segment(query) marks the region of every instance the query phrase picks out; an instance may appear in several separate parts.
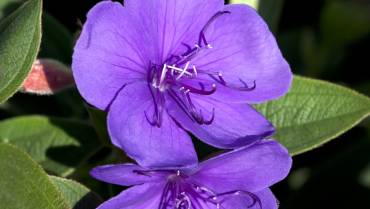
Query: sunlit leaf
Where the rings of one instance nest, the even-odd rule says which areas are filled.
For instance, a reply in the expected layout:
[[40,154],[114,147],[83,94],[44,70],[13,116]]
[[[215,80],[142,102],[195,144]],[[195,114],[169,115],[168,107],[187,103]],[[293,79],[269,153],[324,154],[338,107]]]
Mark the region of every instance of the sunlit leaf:
[[96,194],[91,191],[86,187],[79,183],[75,181],[58,177],[53,176],[49,176],[53,182],[57,187],[67,201],[69,205],[70,208],[75,209],[95,209],[101,202],[102,204],[102,199]]
[[0,205],[2,209],[69,209],[67,202],[63,197],[61,192],[57,188],[51,181],[48,176],[39,165],[35,162],[25,153],[11,145],[5,144],[0,144],[0,201]]
[[274,137],[287,147],[292,155],[299,154],[317,147],[335,138],[348,130],[370,115],[370,99],[365,96],[346,88],[327,82],[296,76],[294,80],[293,85],[289,93],[281,99],[256,106],[275,126],[277,131]]
[[22,84],[24,80],[30,72],[32,64],[36,58],[39,49],[41,38],[41,24],[42,4],[42,0],[29,0],[9,16],[0,22],[0,103],[2,103],[14,94]]
[[46,170],[59,175],[66,176],[72,172],[89,157],[98,151],[102,146],[97,139],[94,129],[89,125],[83,122],[71,120],[39,116],[26,116],[24,117],[17,117],[0,122],[0,142],[10,143],[26,151],[32,158],[43,166]]

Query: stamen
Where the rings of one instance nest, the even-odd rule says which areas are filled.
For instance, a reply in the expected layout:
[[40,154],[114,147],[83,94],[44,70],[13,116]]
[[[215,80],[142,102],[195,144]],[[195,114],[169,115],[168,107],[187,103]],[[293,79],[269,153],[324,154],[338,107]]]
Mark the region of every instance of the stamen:
[[193,71],[196,78],[198,74],[197,71],[197,70],[194,64],[193,67]]
[[[148,81],[148,86],[154,105],[154,109],[152,119],[149,118],[147,111],[144,111],[144,116],[145,114],[146,119],[150,125],[159,127],[160,129],[162,122],[162,117],[164,109],[163,106],[164,102],[164,98],[160,91],[162,87],[163,89],[161,82],[157,83],[157,68],[155,65],[151,65],[148,75],[147,79]],[[153,86],[154,88],[151,87]]]
[[206,187],[195,185],[192,186],[195,187],[196,191],[200,194],[204,194],[209,196],[206,196],[207,199],[210,198],[214,200],[217,200],[217,194],[213,191],[209,189]]
[[199,82],[200,89],[198,89],[194,87],[190,86],[186,84],[181,84],[183,85],[180,89],[184,90],[185,89],[186,89],[185,93],[189,93],[188,92],[197,94],[202,95],[211,95],[216,92],[217,88],[216,84],[212,84],[210,90],[206,90],[205,87],[205,85],[203,83]]
[[209,45],[205,37],[205,34],[210,25],[219,17],[225,14],[229,14],[232,12],[228,11],[220,11],[218,12],[212,17],[211,18],[206,24],[201,31],[200,34],[198,42],[199,47],[200,46],[202,46],[202,42],[207,46]]
[[232,191],[218,194],[217,196],[220,198],[224,198],[222,202],[220,203],[227,201],[227,199],[224,199],[230,196],[241,196],[243,195],[247,197],[252,199],[252,203],[248,205],[247,204],[247,208],[250,208],[258,204],[259,208],[262,209],[262,203],[259,197],[253,193],[251,192],[240,190],[236,190],[238,191]]
[[212,109],[212,115],[210,119],[209,120],[205,120],[203,114],[202,115],[202,110],[197,111],[191,99],[189,94],[187,93],[186,92],[185,96],[189,111],[189,112],[192,117],[198,124],[203,125],[209,125],[214,121],[215,115],[215,108]]
[[184,68],[183,70],[182,68],[182,71],[179,76],[176,77],[176,80],[179,80],[186,72],[187,74],[187,69],[190,63],[191,62],[187,62]]
[[173,191],[172,192],[173,188],[173,184],[174,183],[170,182],[166,184],[164,189],[163,190],[160,201],[158,209],[168,209],[168,206],[171,201],[172,198],[171,198],[173,194],[172,195]]
[[192,208],[192,206],[190,198],[185,192],[181,192],[179,196],[176,199],[176,209],[188,209]]
[[242,86],[232,86],[227,83],[223,77],[223,74],[218,72],[217,77],[215,75],[209,74],[208,75],[213,79],[222,85],[236,90],[243,91],[253,91],[256,87],[256,82],[254,79],[252,87],[250,86],[243,80],[239,78],[239,80],[242,84]]
[[252,203],[248,205],[247,204],[247,208],[251,208],[257,204],[259,205],[260,209],[262,209],[262,205],[261,201],[258,196],[253,193],[246,191],[240,190],[221,193],[217,193],[206,187],[197,185],[192,183],[192,187],[195,188],[196,193],[198,194],[198,198],[202,199],[206,202],[212,203],[212,204],[216,205],[216,208],[225,208],[221,205],[225,202],[229,200],[227,199],[232,196],[241,196],[243,195],[247,197],[252,199]]
[[161,75],[159,85],[160,87],[163,82],[165,78],[167,71],[167,66],[168,65],[164,64]]
[[170,66],[167,67],[170,69],[171,69],[171,75],[174,75],[174,72],[179,72],[191,77],[192,76],[193,76],[191,73],[186,71],[186,70],[179,68],[174,65]]

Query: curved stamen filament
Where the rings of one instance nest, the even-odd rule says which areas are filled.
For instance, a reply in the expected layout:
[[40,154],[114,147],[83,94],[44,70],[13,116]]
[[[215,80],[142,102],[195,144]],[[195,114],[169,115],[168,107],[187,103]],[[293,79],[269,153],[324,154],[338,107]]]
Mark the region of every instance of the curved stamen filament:
[[187,104],[188,109],[190,114],[197,123],[200,124],[210,125],[214,120],[215,116],[215,108],[212,109],[212,115],[210,119],[209,120],[205,120],[203,114],[202,115],[202,110],[197,111],[197,110],[190,97],[189,93],[185,93],[185,101]]
[[225,14],[229,14],[232,12],[228,11],[220,11],[218,12],[212,17],[211,18],[206,24],[201,31],[200,34],[198,42],[199,47],[200,46],[202,46],[202,41],[208,48],[212,48],[212,46],[208,44],[208,43],[205,37],[205,34],[210,25],[219,17]]
[[188,209],[192,208],[192,206],[190,198],[185,192],[181,192],[179,196],[176,199],[176,209]]
[[218,199],[219,198],[223,198],[223,201],[220,203],[227,201],[227,197],[234,196],[245,196],[246,198],[250,198],[252,199],[252,203],[248,205],[247,204],[247,208],[250,208],[258,204],[259,208],[262,209],[262,203],[259,197],[256,195],[254,193],[242,190],[236,190],[238,191],[233,191],[217,194]]
[[174,186],[172,182],[170,182],[166,184],[163,190],[159,204],[159,205],[158,209],[168,209],[169,204],[173,202],[173,197],[172,199],[173,193],[173,186]]
[[229,200],[228,198],[232,198],[232,196],[244,196],[247,198],[251,198],[252,200],[251,204],[247,205],[247,208],[250,208],[258,204],[259,208],[262,209],[262,204],[260,199],[258,196],[251,192],[242,190],[232,191],[221,193],[217,193],[206,187],[197,185],[195,184],[190,185],[195,189],[198,198],[201,198],[203,201],[216,205],[217,208],[225,208],[221,205],[225,202]]
[[217,87],[216,84],[212,84],[211,89],[206,91],[205,86],[203,83],[199,82],[200,89],[198,89],[189,85],[183,84],[181,88],[179,90],[184,92],[185,93],[193,93],[201,95],[210,95],[216,92]]
[[218,73],[217,76],[216,76],[212,74],[208,74],[209,76],[217,82],[224,86],[229,87],[229,88],[241,91],[252,91],[257,87],[256,82],[254,79],[253,84],[254,85],[250,86],[243,80],[239,78],[240,83],[241,81],[242,86],[233,86],[228,84],[223,77],[223,75],[222,73]]
[[[160,91],[161,87],[161,82],[157,83],[157,69],[155,65],[152,65],[149,71],[147,79],[147,84],[150,91],[150,94],[152,98],[154,105],[154,109],[152,117],[152,119],[149,118],[147,111],[144,111],[144,116],[145,114],[146,119],[150,125],[159,127],[160,128],[162,123],[162,119],[164,108],[163,109],[164,103],[164,97],[161,93]],[[151,86],[151,85],[155,87],[154,90]]]

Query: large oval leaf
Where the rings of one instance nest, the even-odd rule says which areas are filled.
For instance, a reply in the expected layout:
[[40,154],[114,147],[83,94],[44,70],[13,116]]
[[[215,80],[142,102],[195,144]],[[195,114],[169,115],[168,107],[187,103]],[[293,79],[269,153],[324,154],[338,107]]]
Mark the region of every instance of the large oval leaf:
[[31,157],[43,166],[47,170],[59,175],[64,176],[69,174],[89,157],[102,147],[98,140],[94,130],[91,126],[83,122],[72,120],[63,119],[39,116],[28,116],[24,117],[17,117],[0,122],[0,142],[10,143],[22,149],[32,156]]
[[0,103],[2,103],[14,94],[19,88],[30,71],[33,63],[36,58],[40,46],[41,38],[41,24],[42,4],[42,0],[30,0],[23,5],[9,16],[0,22]]
[[0,144],[0,200],[0,204],[2,209],[65,209],[69,208],[66,201],[62,196],[62,195],[51,181],[48,176],[37,163],[34,162],[27,154],[16,148],[10,145],[4,144]]
[[287,147],[292,155],[296,155],[312,149],[321,145],[340,135],[354,126],[366,117],[370,115],[370,99],[365,96],[346,88],[323,81],[305,78],[297,76],[294,79],[292,87],[289,93],[281,99],[256,106],[258,110],[262,113],[275,125],[277,132],[274,137]]
[[58,177],[52,176],[50,176],[51,179],[57,187],[67,201],[69,205],[70,208],[75,209],[95,209],[101,202],[102,204],[102,199],[96,194],[91,191],[86,187],[75,181]]

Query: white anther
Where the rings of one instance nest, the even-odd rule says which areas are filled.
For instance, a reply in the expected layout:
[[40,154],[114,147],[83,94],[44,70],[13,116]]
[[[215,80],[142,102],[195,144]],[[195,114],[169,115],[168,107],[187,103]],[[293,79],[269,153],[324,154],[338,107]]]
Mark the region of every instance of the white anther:
[[195,47],[199,49],[200,47],[201,49],[200,45],[196,44],[195,43]]
[[165,78],[167,71],[167,66],[165,63],[162,70],[162,73],[160,79],[159,85],[161,85]]
[[167,67],[171,69],[171,76],[174,76],[174,72],[175,70],[170,67],[175,67],[175,65],[174,65]]
[[181,173],[180,170],[177,170],[176,175],[179,176],[180,176]]
[[[184,68],[184,70],[183,68],[181,72],[176,78],[176,80],[178,80],[184,75],[187,73],[188,65],[189,67],[190,62],[187,62]],[[188,74],[193,75],[191,73]]]
[[193,65],[193,69],[195,76],[196,78],[197,76],[197,70],[195,66],[196,65]]
[[223,75],[221,71],[220,73],[219,71],[218,76],[222,77]]
[[169,69],[171,69],[171,73],[177,71],[175,72],[183,73],[189,76],[192,76],[192,74],[181,68],[180,68],[173,66],[168,66]]
[[207,48],[212,49],[213,47],[210,43],[209,45],[208,43]]

